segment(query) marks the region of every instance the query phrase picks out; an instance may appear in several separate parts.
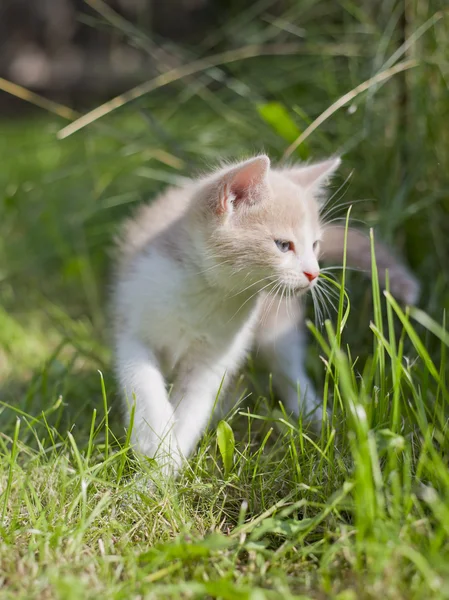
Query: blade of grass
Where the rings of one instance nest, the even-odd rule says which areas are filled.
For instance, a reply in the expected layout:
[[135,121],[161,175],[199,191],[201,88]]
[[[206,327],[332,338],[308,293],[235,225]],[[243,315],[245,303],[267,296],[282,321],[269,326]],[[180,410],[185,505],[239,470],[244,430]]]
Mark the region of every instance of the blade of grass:
[[290,44],[250,45],[234,50],[227,51],[197,60],[189,64],[171,70],[155,78],[137,86],[101,105],[62,129],[58,132],[57,137],[63,139],[69,136],[133,100],[183,78],[217,66],[261,56],[282,55],[294,54],[300,52],[301,44],[291,43]]
[[411,68],[418,66],[419,62],[412,60],[405,61],[377,74],[373,77],[360,84],[342,96],[323,112],[285,151],[282,158],[284,160],[288,158],[298,147],[302,143],[321,125],[330,117],[341,108],[350,102],[359,95],[374,86],[389,79],[396,74]]

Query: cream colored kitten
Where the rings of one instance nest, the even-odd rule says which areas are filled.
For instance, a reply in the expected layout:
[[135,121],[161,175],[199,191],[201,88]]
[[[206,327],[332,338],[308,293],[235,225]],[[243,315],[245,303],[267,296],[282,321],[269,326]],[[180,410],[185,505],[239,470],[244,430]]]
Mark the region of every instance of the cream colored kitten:
[[[269,157],[262,155],[217,171],[206,177],[169,190],[150,205],[143,208],[125,225],[114,291],[116,363],[120,386],[125,394],[127,412],[135,400],[133,439],[136,449],[147,456],[156,457],[166,472],[176,471],[193,450],[210,417],[218,393],[236,372],[253,344],[257,346],[273,375],[273,381],[287,410],[294,413],[320,411],[320,403],[304,370],[304,346],[300,304],[292,298],[310,291],[318,282],[320,245],[326,259],[340,259],[343,252],[344,229],[321,227],[319,213],[323,187],[341,162],[337,158],[316,164],[283,169],[270,168]],[[390,266],[394,294],[408,302],[415,301],[418,289],[415,281],[384,247],[379,251],[381,279]],[[348,263],[363,268],[370,268],[369,239],[351,229],[348,238]],[[301,393],[301,405],[298,400],[298,387]]]

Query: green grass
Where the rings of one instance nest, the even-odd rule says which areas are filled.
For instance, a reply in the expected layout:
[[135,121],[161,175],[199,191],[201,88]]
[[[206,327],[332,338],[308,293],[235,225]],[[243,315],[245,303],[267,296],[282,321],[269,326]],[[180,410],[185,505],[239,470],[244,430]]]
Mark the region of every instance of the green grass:
[[[384,2],[374,16],[358,3],[290,2],[276,26],[268,22],[261,3],[259,16],[239,12],[198,47],[181,50],[185,59],[249,43],[299,41],[284,29],[288,21],[308,30],[298,56],[262,58],[234,63],[146,96],[61,142],[54,135],[66,123],[47,115],[2,123],[0,186],[0,528],[0,598],[174,598],[260,599],[265,598],[414,599],[449,598],[449,440],[447,422],[449,405],[446,312],[449,307],[449,128],[449,26],[447,13],[434,17],[443,4],[419,2],[407,7],[409,46],[404,54],[396,22],[403,6]],[[344,275],[349,299],[323,328],[311,327],[308,367],[333,414],[317,437],[285,417],[270,392],[269,379],[248,365],[239,403],[217,430],[209,430],[178,481],[160,481],[152,463],[133,455],[120,418],[118,391],[112,373],[106,305],[112,237],[123,215],[170,183],[219,159],[265,149],[276,160],[302,131],[334,101],[387,66],[394,59],[416,59],[419,66],[356,98],[326,121],[299,148],[294,157],[309,158],[342,151],[345,163],[335,190],[355,171],[336,197],[340,203],[363,199],[350,210],[405,256],[423,284],[420,310],[405,311],[384,291],[349,272]],[[149,477],[158,480],[155,489],[145,487]],[[217,76],[226,83],[208,85]]]

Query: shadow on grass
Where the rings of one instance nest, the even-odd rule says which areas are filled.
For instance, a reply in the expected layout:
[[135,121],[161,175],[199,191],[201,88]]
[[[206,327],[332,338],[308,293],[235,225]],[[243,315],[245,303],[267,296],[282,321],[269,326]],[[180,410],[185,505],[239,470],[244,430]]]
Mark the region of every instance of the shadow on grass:
[[[0,435],[7,439],[12,436],[18,417],[21,421],[20,434],[21,442],[33,448],[41,445],[45,448],[50,444],[65,440],[69,431],[74,437],[80,450],[88,444],[91,433],[92,424],[94,422],[95,440],[98,445],[105,436],[105,426],[107,422],[111,438],[123,442],[125,435],[119,397],[116,389],[112,371],[108,369],[100,371],[90,367],[78,367],[76,358],[67,364],[54,355],[43,367],[22,378],[11,376],[5,379],[0,386]],[[102,393],[102,377],[104,382],[106,394]]]

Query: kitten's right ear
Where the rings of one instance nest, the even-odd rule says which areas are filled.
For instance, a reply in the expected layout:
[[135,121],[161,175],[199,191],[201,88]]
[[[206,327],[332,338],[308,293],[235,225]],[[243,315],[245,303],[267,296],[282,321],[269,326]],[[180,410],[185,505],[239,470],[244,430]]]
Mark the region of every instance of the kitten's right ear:
[[317,189],[326,184],[331,177],[341,164],[341,159],[337,157],[313,164],[308,164],[301,166],[297,166],[286,170],[285,173],[293,182],[307,189],[313,188]]
[[228,169],[221,174],[218,189],[218,195],[217,214],[230,214],[241,206],[255,204],[267,195],[267,176],[270,166],[270,159],[265,155],[261,155],[240,163]]

